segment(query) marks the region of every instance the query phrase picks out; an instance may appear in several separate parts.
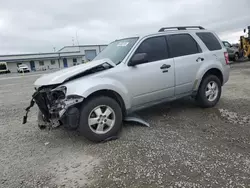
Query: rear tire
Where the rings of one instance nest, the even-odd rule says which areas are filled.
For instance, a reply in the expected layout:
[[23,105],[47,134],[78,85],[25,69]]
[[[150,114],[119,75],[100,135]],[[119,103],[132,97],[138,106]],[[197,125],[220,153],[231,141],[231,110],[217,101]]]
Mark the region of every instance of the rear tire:
[[95,142],[99,142],[107,140],[116,137],[122,126],[122,110],[119,104],[113,99],[109,97],[103,96],[97,96],[99,97],[95,97],[91,98],[82,104],[82,108],[80,114],[80,121],[78,129],[81,135],[82,135],[87,138],[87,139]]
[[221,94],[221,82],[217,76],[213,75],[208,75],[203,79],[201,83],[197,94],[196,99],[199,105],[204,108],[207,108],[215,106],[218,102],[220,98]]
[[234,61],[236,61],[236,63],[239,59],[239,53],[235,53],[234,56]]

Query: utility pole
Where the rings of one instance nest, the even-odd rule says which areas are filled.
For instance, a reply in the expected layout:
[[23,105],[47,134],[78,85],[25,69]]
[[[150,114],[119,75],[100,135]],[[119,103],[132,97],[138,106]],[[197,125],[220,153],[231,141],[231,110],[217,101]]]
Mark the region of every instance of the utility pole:
[[76,32],[76,38],[77,44],[79,47],[79,43],[77,31]]
[[60,53],[58,53],[59,57],[58,55],[58,60],[59,70],[60,68]]

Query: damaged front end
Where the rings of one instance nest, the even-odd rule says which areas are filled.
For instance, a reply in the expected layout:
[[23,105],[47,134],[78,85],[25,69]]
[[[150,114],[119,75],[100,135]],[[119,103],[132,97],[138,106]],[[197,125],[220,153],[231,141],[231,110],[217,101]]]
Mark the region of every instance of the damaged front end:
[[[72,95],[66,96],[67,88],[64,86],[45,86],[47,87],[42,87],[38,88],[32,96],[32,99],[30,105],[26,110],[26,114],[23,119],[23,123],[24,125],[27,121],[27,116],[29,111],[32,106],[36,103],[40,111],[42,118],[44,126],[46,126],[50,128],[54,128],[59,126],[61,121],[62,122],[67,124],[71,124],[71,126],[78,126],[76,125],[77,123],[79,118],[79,114],[78,110],[75,106],[83,101],[84,97],[76,95]],[[66,117],[66,116],[70,116],[71,117]]]
[[[48,126],[53,127],[57,127],[61,123],[70,127],[68,128],[75,128],[78,126],[79,116],[79,105],[84,99],[84,97],[77,95],[73,92],[68,91],[66,86],[62,85],[70,82],[75,86],[73,87],[78,87],[78,85],[74,85],[74,80],[78,80],[83,78],[85,76],[107,70],[112,68],[116,66],[111,60],[107,59],[103,59],[99,60],[93,61],[91,63],[83,64],[65,69],[60,70],[49,74],[44,75],[36,80],[34,84],[37,88],[35,92],[32,96],[32,99],[29,106],[25,109],[27,114],[23,117],[23,124],[27,123],[27,116],[30,109],[36,102],[39,108],[39,113],[38,120],[42,118],[42,123]],[[70,87],[67,88],[70,90]]]

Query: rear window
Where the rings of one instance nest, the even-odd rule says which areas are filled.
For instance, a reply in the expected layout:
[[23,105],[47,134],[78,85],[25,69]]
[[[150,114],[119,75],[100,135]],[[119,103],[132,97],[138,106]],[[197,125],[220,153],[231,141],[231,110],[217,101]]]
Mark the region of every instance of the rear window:
[[196,33],[197,35],[203,42],[210,51],[213,51],[222,49],[222,48],[219,42],[215,36],[213,36],[215,35],[209,32],[202,32],[200,33]]
[[188,55],[200,53],[201,51],[200,47],[199,46],[193,38],[188,34],[176,34],[174,35],[168,35],[167,37],[167,41],[169,45],[170,53],[171,57],[176,57]]

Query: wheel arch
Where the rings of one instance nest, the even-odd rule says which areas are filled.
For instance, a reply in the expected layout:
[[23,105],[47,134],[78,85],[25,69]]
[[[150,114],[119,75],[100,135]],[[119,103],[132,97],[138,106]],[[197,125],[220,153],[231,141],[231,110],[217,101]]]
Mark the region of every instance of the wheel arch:
[[223,75],[221,71],[222,70],[220,70],[216,68],[210,68],[212,69],[207,70],[203,76],[201,80],[202,80],[208,75],[214,75],[218,77],[221,83],[222,85],[224,80],[223,79]]
[[102,90],[98,90],[94,92],[89,95],[88,95],[86,99],[92,98],[93,97],[102,96],[106,96],[111,98],[115,100],[120,106],[122,110],[123,117],[127,116],[126,115],[126,106],[124,101],[121,95],[115,91],[114,90],[106,89],[100,89]]
[[82,81],[80,80],[77,81],[72,83],[67,83],[63,86],[67,87],[67,95],[76,95],[81,96],[86,99],[93,96],[100,95],[109,96],[117,100],[121,106],[125,108],[126,110],[131,108],[131,103],[130,94],[125,86],[121,83],[115,80],[107,78],[103,78],[101,79],[87,79]]
[[204,72],[202,75],[201,79],[199,81],[197,80],[199,82],[195,82],[198,84],[194,87],[196,92],[199,88],[202,82],[202,79],[203,81],[205,77],[209,75],[214,75],[218,77],[221,83],[222,86],[224,82],[223,77],[223,75],[221,70],[217,68],[211,68],[205,71]]

